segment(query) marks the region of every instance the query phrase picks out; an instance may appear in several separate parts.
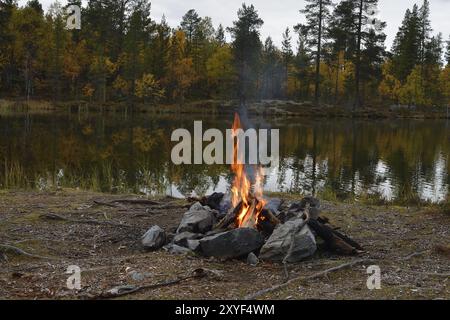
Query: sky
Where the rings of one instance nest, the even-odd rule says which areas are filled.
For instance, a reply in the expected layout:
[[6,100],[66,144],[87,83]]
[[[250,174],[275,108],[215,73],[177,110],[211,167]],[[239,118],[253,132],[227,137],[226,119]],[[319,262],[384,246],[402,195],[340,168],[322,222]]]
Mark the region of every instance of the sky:
[[[207,16],[211,17],[215,28],[220,24],[224,26],[231,26],[237,15],[237,10],[241,7],[242,3],[253,4],[258,11],[260,16],[265,22],[261,30],[261,36],[263,40],[269,35],[279,47],[282,40],[282,34],[287,27],[291,28],[300,22],[304,21],[304,17],[298,11],[305,6],[305,0],[206,0],[152,0],[152,11],[151,15],[154,20],[159,21],[164,14],[168,22],[173,27],[178,26],[183,15],[190,9],[194,9],[202,16]],[[387,27],[385,30],[387,37],[386,45],[387,49],[391,49],[392,43],[404,16],[406,9],[411,7],[416,3],[421,4],[423,0],[379,0],[379,19],[387,22]],[[445,40],[448,40],[450,33],[450,0],[430,0],[431,6],[431,16],[432,26],[435,33],[442,32]],[[40,0],[40,1],[46,9],[55,0]],[[19,4],[24,5],[28,0],[19,0]],[[66,4],[67,0],[60,0],[61,3]]]

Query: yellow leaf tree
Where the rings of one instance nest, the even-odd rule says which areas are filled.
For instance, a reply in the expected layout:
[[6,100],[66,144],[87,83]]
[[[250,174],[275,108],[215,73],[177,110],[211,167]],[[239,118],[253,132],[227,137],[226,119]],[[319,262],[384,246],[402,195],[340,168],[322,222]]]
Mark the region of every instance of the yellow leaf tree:
[[157,102],[164,97],[164,91],[161,87],[159,83],[152,74],[144,74],[141,79],[136,80],[135,87],[135,95],[140,98],[145,102],[149,102],[153,103]]
[[207,77],[209,86],[213,88],[215,96],[223,96],[229,93],[230,88],[235,78],[235,71],[232,62],[233,58],[232,51],[229,45],[225,45],[217,48],[213,54],[208,60],[206,64],[207,72]]

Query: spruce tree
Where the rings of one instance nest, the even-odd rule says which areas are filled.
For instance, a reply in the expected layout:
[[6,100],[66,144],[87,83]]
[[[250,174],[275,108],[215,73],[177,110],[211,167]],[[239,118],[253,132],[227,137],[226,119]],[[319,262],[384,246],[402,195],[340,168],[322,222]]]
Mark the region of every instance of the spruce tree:
[[405,14],[404,19],[395,39],[394,44],[392,49],[393,53],[394,70],[394,74],[403,84],[407,78],[415,67],[420,61],[420,53],[421,49],[420,45],[420,31],[421,33],[420,25],[419,10],[417,5],[414,5],[412,10],[408,9]]
[[449,40],[445,43],[447,44],[446,48],[446,52],[445,57],[447,65],[450,65],[450,37],[449,35]]
[[216,31],[215,35],[215,39],[217,43],[219,46],[223,46],[226,42],[225,35],[225,31],[222,25],[223,24],[220,24]]
[[246,99],[254,92],[256,79],[258,74],[257,69],[260,62],[261,50],[260,29],[264,22],[259,16],[257,11],[253,5],[247,6],[244,3],[238,12],[238,19],[233,22],[233,26],[228,29],[232,36],[233,40],[232,45],[234,58],[238,75],[238,95],[242,104],[245,104]]

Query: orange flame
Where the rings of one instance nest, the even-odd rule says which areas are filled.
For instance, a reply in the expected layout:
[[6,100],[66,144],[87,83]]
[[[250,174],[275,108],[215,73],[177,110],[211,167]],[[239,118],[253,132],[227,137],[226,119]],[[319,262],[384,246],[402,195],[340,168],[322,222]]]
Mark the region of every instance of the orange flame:
[[239,142],[235,140],[238,136],[238,131],[242,128],[240,119],[238,114],[235,114],[235,117],[232,132],[234,140],[232,171],[235,175],[234,183],[231,190],[232,194],[232,202],[234,209],[240,205],[241,205],[241,209],[237,217],[236,225],[240,228],[257,228],[261,214],[266,204],[263,198],[263,179],[262,168],[258,168],[255,184],[253,186],[254,191],[252,194],[252,184],[245,171],[245,166],[239,158]]

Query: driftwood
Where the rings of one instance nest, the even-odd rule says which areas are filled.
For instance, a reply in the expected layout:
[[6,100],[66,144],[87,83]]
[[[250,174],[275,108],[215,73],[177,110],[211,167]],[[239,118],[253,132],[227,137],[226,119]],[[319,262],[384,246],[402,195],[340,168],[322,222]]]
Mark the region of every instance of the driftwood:
[[299,281],[303,281],[312,280],[324,277],[330,273],[335,272],[346,269],[351,268],[358,265],[374,263],[374,260],[364,259],[356,260],[351,262],[340,265],[341,266],[334,267],[306,277],[297,277],[290,280],[282,284],[274,286],[270,288],[264,289],[252,294],[245,297],[245,300],[254,300],[258,298],[285,288],[294,283]]
[[333,229],[328,226],[323,224],[316,220],[309,220],[308,225],[318,236],[324,240],[327,247],[330,251],[335,252],[339,254],[346,255],[356,255],[362,252],[363,248],[355,241],[346,236],[345,236]]
[[133,226],[116,223],[107,221],[87,220],[72,219],[70,218],[63,217],[59,215],[53,214],[44,214],[39,217],[42,219],[52,220],[57,221],[62,221],[81,224],[100,225],[104,225],[117,227],[126,228],[134,228]]

